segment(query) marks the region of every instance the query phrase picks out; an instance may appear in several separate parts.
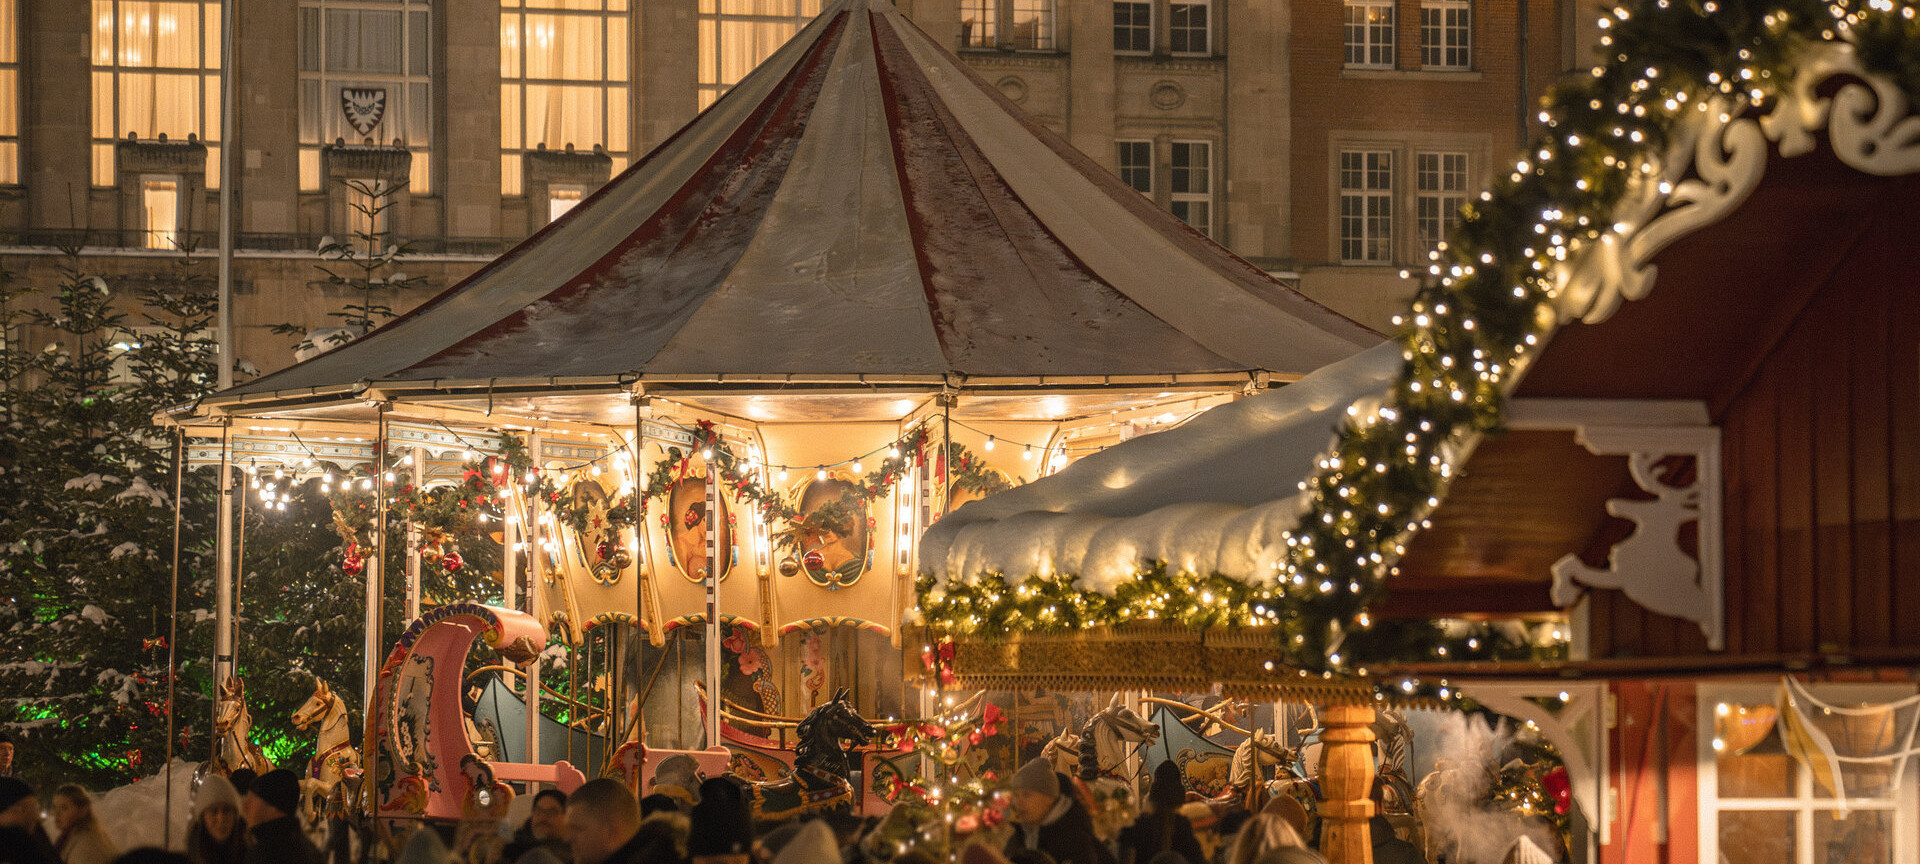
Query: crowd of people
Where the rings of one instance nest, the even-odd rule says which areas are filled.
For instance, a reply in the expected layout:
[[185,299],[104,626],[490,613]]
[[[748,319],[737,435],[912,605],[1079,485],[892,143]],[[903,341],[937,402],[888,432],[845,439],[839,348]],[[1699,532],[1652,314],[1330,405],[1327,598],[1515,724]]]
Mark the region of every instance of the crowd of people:
[[[393,855],[358,855],[359,860],[390,860],[404,864],[779,864],[937,864],[925,852],[870,842],[882,820],[841,814],[757,829],[741,786],[727,777],[703,781],[690,808],[682,798],[656,794],[638,798],[622,782],[603,778],[588,782],[569,794],[548,788],[535,793],[529,814],[504,843],[455,845],[452,826],[390,822],[406,833],[392,838]],[[1067,778],[1036,758],[1011,775],[1005,840],[972,839],[954,854],[963,864],[1325,864],[1303,839],[1306,815],[1299,805],[1284,797],[1262,811],[1215,827],[1220,840],[1211,854],[1205,852],[1191,822],[1180,811],[1187,798],[1180,773],[1172,761],[1157,766],[1138,817],[1110,843],[1097,838],[1091,815]],[[243,769],[228,777],[209,774],[198,782],[183,850],[137,849],[122,853],[102,829],[87,791],[71,784],[56,788],[50,797],[53,833],[44,830],[47,811],[31,786],[0,774],[0,864],[330,864],[298,820],[301,793],[298,775],[281,768],[258,776]],[[1417,847],[1397,838],[1384,818],[1374,820],[1374,860],[1380,864],[1422,862]]]

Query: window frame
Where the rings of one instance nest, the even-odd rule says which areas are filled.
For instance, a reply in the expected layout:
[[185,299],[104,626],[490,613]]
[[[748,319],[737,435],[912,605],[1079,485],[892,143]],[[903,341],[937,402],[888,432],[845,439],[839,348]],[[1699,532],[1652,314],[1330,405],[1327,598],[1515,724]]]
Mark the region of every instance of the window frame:
[[[775,53],[818,15],[825,0],[783,0],[792,11],[787,14],[748,14],[723,12],[714,0],[702,0],[695,17],[698,31],[696,82],[698,106],[703,111]],[[771,46],[747,71],[733,81],[726,81],[723,51],[729,26],[751,26],[761,24],[792,25],[793,29],[779,44]],[[645,0],[629,0],[628,6],[633,7]],[[707,80],[711,71],[712,81]]]
[[[1215,142],[1208,139],[1175,138],[1171,141],[1168,153],[1168,192],[1167,209],[1183,221],[1209,237],[1213,237],[1218,226],[1216,195],[1218,184],[1216,175]],[[1199,146],[1207,156],[1203,175],[1207,189],[1202,193],[1178,191],[1177,172],[1194,170],[1190,165],[1184,168],[1176,164],[1177,148]],[[1207,220],[1204,226],[1195,224],[1179,214],[1175,205],[1201,203],[1207,207]]]
[[[119,166],[115,147],[131,130],[123,128],[122,92],[131,76],[150,76],[156,88],[162,77],[173,78],[195,77],[196,125],[201,128],[176,131],[156,128],[153,135],[140,140],[155,140],[160,133],[184,141],[192,134],[207,148],[207,162],[203,172],[203,185],[207,190],[218,189],[221,116],[220,29],[223,25],[220,0],[174,0],[167,5],[191,5],[199,11],[195,51],[199,59],[198,66],[162,66],[157,61],[145,65],[127,61],[127,50],[122,44],[124,5],[157,5],[156,0],[91,0],[87,13],[90,23],[87,51],[90,96],[93,102],[88,122],[91,187],[112,188],[119,185]],[[15,101],[15,168],[18,172],[19,72],[19,46],[15,44],[12,67],[16,72]],[[109,40],[102,46],[99,14],[104,7],[111,15],[105,30]],[[112,134],[101,135],[102,99]],[[110,86],[104,97],[99,85],[104,75]],[[20,21],[17,17],[14,23],[17,41]],[[104,50],[106,62],[100,62]]]
[[[433,51],[434,4],[426,0],[299,0],[296,10],[296,52],[304,54],[308,47],[306,32],[307,10],[313,10],[318,33],[313,37],[315,70],[305,68],[304,57],[296,57],[296,132],[299,191],[306,193],[325,191],[327,178],[321,175],[320,150],[333,142],[326,135],[326,119],[338,106],[326,104],[331,82],[365,82],[382,84],[390,88],[383,118],[400,115],[408,135],[374,137],[375,146],[389,145],[393,137],[401,137],[410,155],[408,190],[412,196],[431,196],[437,186],[432,175],[434,140],[441,133],[434,119],[437,109],[434,79],[438,65]],[[328,70],[328,10],[387,11],[399,13],[402,29],[399,69],[396,73]],[[309,82],[317,82],[319,127],[314,131],[318,140],[307,140],[305,132],[298,129]],[[413,53],[416,43],[424,46],[425,56],[420,59],[416,73]],[[422,118],[426,129],[416,134],[412,127],[414,114]],[[426,105],[416,108],[413,104],[415,89],[424,94]],[[392,89],[397,86],[403,98],[396,101]],[[412,30],[422,26],[426,32],[417,37]]]
[[[1421,68],[1426,70],[1454,72],[1472,70],[1474,58],[1473,45],[1473,13],[1471,0],[1422,0],[1420,12],[1421,48]],[[1448,44],[1446,35],[1456,31],[1463,33],[1463,43],[1457,46]],[[1449,12],[1458,12],[1465,21],[1457,24],[1446,23]],[[1447,56],[1454,51],[1460,52],[1459,63],[1447,62]],[[1440,20],[1438,24],[1429,24],[1429,14],[1437,14]],[[1438,34],[1438,42],[1430,38],[1430,34]],[[1440,57],[1438,61],[1430,60],[1434,55]]]
[[[1154,143],[1151,139],[1123,139],[1116,139],[1116,159],[1115,164],[1116,174],[1128,187],[1140,192],[1152,201],[1158,188],[1154,177],[1155,172]],[[1126,149],[1131,146],[1144,146],[1146,159],[1144,164],[1132,165],[1124,158],[1127,154]],[[1143,190],[1128,179],[1128,170],[1144,172],[1147,188]]]
[[[1720,859],[1719,825],[1721,812],[1788,812],[1794,814],[1796,841],[1795,862],[1810,862],[1813,840],[1810,822],[1821,814],[1833,811],[1837,799],[1818,797],[1809,771],[1795,760],[1794,798],[1720,798],[1714,730],[1718,705],[1725,703],[1775,704],[1779,682],[1700,683],[1696,690],[1696,736],[1699,860],[1703,864],[1716,864]],[[1848,797],[1850,809],[1893,813],[1893,861],[1912,861],[1920,851],[1920,794],[1913,777],[1907,775],[1893,798],[1875,799]],[[1915,695],[1914,684],[1889,683],[1863,684],[1809,684],[1813,694],[1832,703],[1890,702]],[[1902,772],[1913,775],[1916,766],[1906,765]]]
[[[600,9],[528,7],[520,0],[500,0],[502,37],[501,102],[501,194],[509,197],[525,195],[525,153],[535,152],[541,143],[557,153],[570,143],[585,153],[599,145],[613,161],[611,173],[617,176],[629,163],[632,134],[631,4],[625,0],[598,0]],[[600,60],[598,78],[540,78],[529,75],[527,21],[529,15],[598,20]],[[600,141],[535,141],[530,130],[528,93],[536,86],[562,92],[561,88],[597,89],[599,97]],[[508,75],[507,54],[510,50],[516,52],[513,62],[514,75]],[[516,34],[517,43],[510,48],[505,44],[510,32]],[[515,19],[516,29],[509,31],[509,19]],[[506,140],[509,133],[517,135],[517,141]]]
[[[1157,31],[1155,25],[1154,2],[1150,0],[1114,0],[1113,4],[1115,16],[1115,38],[1114,53],[1118,56],[1149,56],[1153,53]],[[1118,43],[1120,31],[1119,12],[1121,6],[1134,7],[1136,11],[1140,8],[1144,8],[1146,12],[1146,47],[1141,49],[1123,48]],[[1139,31],[1139,27],[1129,26],[1128,31]]]
[[[1169,53],[1177,57],[1205,57],[1213,55],[1215,21],[1213,0],[1167,0],[1168,17],[1167,22]],[[1192,31],[1191,27],[1181,28],[1174,23],[1173,13],[1176,6],[1198,7],[1204,10],[1206,18],[1204,26],[1200,28],[1203,45],[1199,50],[1181,50],[1172,47],[1175,34],[1185,30]]]
[[20,156],[20,120],[23,100],[20,57],[21,5],[20,0],[0,0],[0,16],[5,16],[10,41],[0,42],[0,97],[10,101],[10,109],[0,114],[0,141],[0,185],[18,185],[22,183]]
[[[1401,147],[1391,145],[1357,143],[1336,148],[1334,161],[1335,219],[1335,260],[1342,265],[1363,266],[1392,265],[1397,259],[1395,230],[1398,174],[1394,165]],[[1370,230],[1370,220],[1377,218],[1368,204],[1384,199],[1387,222],[1385,238],[1376,238]],[[1371,167],[1365,161],[1368,156],[1385,156],[1387,178],[1385,187],[1369,187],[1371,173],[1379,169]],[[1362,185],[1350,188],[1346,183],[1347,167],[1344,161],[1350,153],[1363,159],[1358,169]],[[1347,222],[1348,218],[1360,219],[1360,233],[1350,241],[1359,244],[1360,256],[1348,256]],[[1347,204],[1350,198],[1360,201],[1360,212],[1353,218],[1348,215]],[[1373,248],[1384,249],[1384,258],[1368,258],[1368,251]]]
[[[1397,0],[1343,0],[1343,44],[1345,48],[1343,67],[1351,69],[1394,69],[1398,67],[1397,43],[1398,31]],[[1389,17],[1384,26],[1366,20],[1365,10],[1384,9]],[[1386,28],[1386,38],[1377,42],[1374,37],[1377,28]],[[1358,62],[1352,58],[1357,45],[1364,59]],[[1363,38],[1357,43],[1351,39],[1356,27]],[[1384,50],[1386,57],[1384,61],[1374,59],[1376,53]],[[1353,20],[1355,11],[1362,11],[1361,20],[1357,23]]]
[[[186,178],[177,174],[142,173],[138,178],[140,224],[138,228],[141,248],[172,251],[181,248],[186,222],[187,187]],[[171,228],[154,228],[149,193],[161,191],[155,187],[169,183],[172,201]]]
[[[958,51],[989,51],[1039,53],[1057,53],[1061,51],[1059,33],[1059,0],[961,0],[959,6],[960,28],[956,31]],[[1033,44],[1022,44],[1014,40],[1014,25],[1019,14],[1038,10],[1042,21]],[[966,16],[975,10],[985,15],[980,33],[966,28]],[[1022,10],[1023,4],[1037,4],[1042,8],[1035,10]]]
[[[1473,173],[1471,152],[1461,149],[1415,148],[1413,152],[1414,160],[1413,194],[1415,238],[1418,247],[1416,251],[1423,257],[1448,235],[1459,219],[1458,211],[1470,198]],[[1440,184],[1434,189],[1425,188],[1427,171],[1423,162],[1429,157],[1437,157],[1437,164],[1434,175]],[[1459,188],[1451,191],[1445,187],[1446,180],[1456,173],[1447,166],[1447,160],[1456,156],[1459,160]],[[1428,217],[1422,205],[1428,201],[1437,201],[1437,210],[1432,218],[1438,220],[1437,231],[1429,234]]]

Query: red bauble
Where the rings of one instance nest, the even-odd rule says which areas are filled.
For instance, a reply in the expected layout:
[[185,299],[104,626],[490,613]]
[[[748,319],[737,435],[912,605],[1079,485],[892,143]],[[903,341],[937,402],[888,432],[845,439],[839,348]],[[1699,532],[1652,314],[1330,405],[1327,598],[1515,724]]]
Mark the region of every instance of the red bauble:
[[604,561],[611,557],[612,553],[612,544],[608,542],[603,541],[598,544],[596,548],[598,560]]
[[363,571],[365,566],[364,559],[357,556],[349,555],[343,560],[342,567],[343,571],[350,575],[358,575]]
[[456,552],[447,552],[440,560],[440,564],[448,572],[457,572],[464,566],[464,562],[460,555]]
[[824,568],[824,556],[822,552],[818,550],[812,550],[805,553],[802,560],[805,567],[809,570],[819,570]]

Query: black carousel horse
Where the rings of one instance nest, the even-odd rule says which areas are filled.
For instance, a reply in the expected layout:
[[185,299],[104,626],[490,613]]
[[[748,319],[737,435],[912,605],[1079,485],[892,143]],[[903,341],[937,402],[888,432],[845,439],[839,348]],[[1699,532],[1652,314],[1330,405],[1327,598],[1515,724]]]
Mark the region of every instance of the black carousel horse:
[[795,766],[784,778],[775,781],[742,783],[752,818],[757,825],[766,825],[833,812],[851,811],[854,801],[850,762],[844,740],[855,746],[867,744],[878,732],[859,715],[849,700],[847,688],[840,688],[831,700],[813,709],[798,723]]

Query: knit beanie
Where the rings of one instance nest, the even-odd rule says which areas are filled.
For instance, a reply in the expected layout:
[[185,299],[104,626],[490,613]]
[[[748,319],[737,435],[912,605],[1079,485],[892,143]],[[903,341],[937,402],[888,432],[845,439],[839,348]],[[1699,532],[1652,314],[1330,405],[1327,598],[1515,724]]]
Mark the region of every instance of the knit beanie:
[[1057,777],[1050,763],[1042,758],[1035,758],[1024,764],[1012,775],[1010,783],[1014,791],[1030,791],[1051,797],[1060,795],[1061,791]]
[[299,811],[300,799],[299,779],[288,769],[276,769],[258,777],[250,788],[249,793],[285,814],[292,815]]
[[689,856],[750,853],[754,837],[751,816],[741,789],[734,781],[717,777],[703,781],[699,787],[700,801],[690,811]]
[[216,805],[224,805],[238,809],[239,805],[239,796],[234,787],[226,778],[216,774],[209,773],[200,779],[198,789],[193,795],[193,813],[197,817]]
[[0,777],[0,811],[7,810],[23,799],[32,796],[33,792],[32,788],[23,781],[13,777]]

